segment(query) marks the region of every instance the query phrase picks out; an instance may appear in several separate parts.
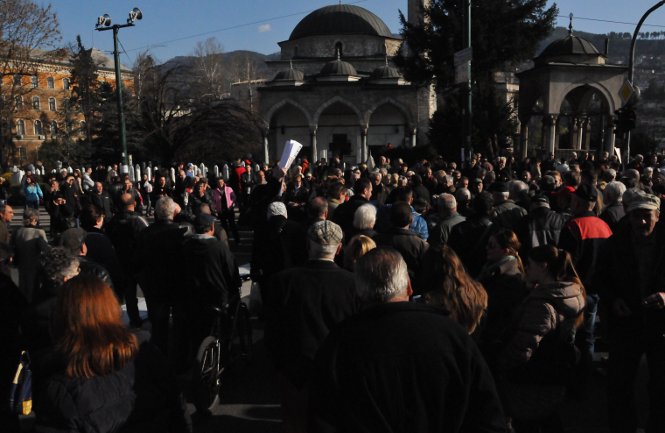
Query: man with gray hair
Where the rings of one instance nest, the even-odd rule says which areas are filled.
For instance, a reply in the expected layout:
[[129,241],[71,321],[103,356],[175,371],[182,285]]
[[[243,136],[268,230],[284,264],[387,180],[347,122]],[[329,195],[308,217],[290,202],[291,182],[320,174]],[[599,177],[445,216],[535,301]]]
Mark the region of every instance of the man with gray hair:
[[[148,318],[152,326],[152,342],[166,354],[168,353],[169,321],[171,310],[175,307],[177,290],[182,290],[181,280],[182,266],[181,252],[186,228],[181,227],[172,220],[180,210],[180,206],[169,197],[165,196],[159,199],[155,206],[155,222],[138,234],[134,256],[134,262],[136,278],[145,296],[148,313]],[[178,329],[180,325],[178,317],[174,314],[174,328]]]
[[626,190],[626,186],[622,183],[617,181],[611,181],[606,186],[603,192],[603,195],[605,206],[599,217],[608,224],[613,233],[616,232],[619,227],[619,222],[625,215],[625,210],[623,204],[623,194]]
[[355,271],[355,284],[362,301],[368,308],[352,318],[345,320],[328,335],[317,355],[309,402],[309,431],[324,432],[342,431],[355,432],[366,431],[453,432],[506,432],[506,425],[492,376],[476,345],[463,328],[454,322],[442,311],[424,304],[408,302],[411,291],[405,262],[397,251],[379,248],[370,251],[358,260]]
[[361,234],[365,235],[371,238],[375,238],[378,234],[374,229],[377,217],[377,208],[371,204],[364,204],[357,209],[354,215],[353,225],[354,231],[353,230],[354,235]]
[[325,220],[314,223],[308,230],[308,261],[304,266],[284,270],[273,277],[271,291],[263,298],[266,317],[265,342],[274,360],[279,374],[284,422],[287,431],[306,431],[306,413],[308,386],[315,354],[324,338],[336,324],[357,312],[358,302],[352,274],[336,265],[334,259],[341,249],[343,233],[340,226],[332,222]]
[[428,241],[431,245],[442,245],[447,244],[452,228],[456,225],[466,220],[466,218],[458,213],[457,208],[457,202],[454,196],[445,192],[439,196],[436,202],[438,213],[437,212],[438,219],[437,223],[431,231]]

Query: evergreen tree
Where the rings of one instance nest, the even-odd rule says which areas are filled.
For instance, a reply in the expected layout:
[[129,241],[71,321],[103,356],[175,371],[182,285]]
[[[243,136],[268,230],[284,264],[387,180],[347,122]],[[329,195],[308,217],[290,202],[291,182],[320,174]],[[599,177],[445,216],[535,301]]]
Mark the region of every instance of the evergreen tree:
[[[494,75],[534,56],[538,43],[552,32],[558,11],[555,4],[547,8],[547,0],[472,0],[472,36],[473,58],[472,65],[474,114],[473,141],[475,146],[498,141],[505,142],[514,131],[515,122],[514,114],[504,101],[497,100]],[[443,99],[443,111],[436,114],[431,123],[430,138],[441,151],[451,155],[459,155],[459,145],[462,141],[461,99],[465,92],[456,90],[454,83],[454,53],[465,48],[466,0],[434,0],[424,11],[425,16],[422,25],[412,25],[401,15],[405,47],[395,60],[407,79],[418,84],[434,84],[437,92]],[[453,144],[454,149],[445,149]]]

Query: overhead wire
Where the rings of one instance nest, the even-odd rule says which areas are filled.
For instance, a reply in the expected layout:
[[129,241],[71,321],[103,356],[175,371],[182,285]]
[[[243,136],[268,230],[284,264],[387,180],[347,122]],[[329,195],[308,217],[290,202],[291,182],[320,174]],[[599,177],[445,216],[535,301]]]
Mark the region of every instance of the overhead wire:
[[[243,23],[221,28],[190,35],[150,44],[135,48],[132,48],[127,51],[131,52],[146,49],[156,45],[164,45],[185,40],[197,38],[213,34],[245,27],[288,18],[305,14],[312,12],[317,9],[310,9],[305,11],[301,11],[283,15],[267,18],[250,22]],[[347,4],[357,4],[366,2],[370,0],[356,0]]]
[[[603,19],[596,18],[584,17],[574,16],[574,20],[579,20],[599,22],[614,24],[629,25],[634,26],[638,25],[635,23],[619,21]],[[665,28],[665,25],[649,24],[646,23],[642,26],[647,27]],[[569,19],[569,16],[559,15],[558,14],[557,18],[562,18]]]

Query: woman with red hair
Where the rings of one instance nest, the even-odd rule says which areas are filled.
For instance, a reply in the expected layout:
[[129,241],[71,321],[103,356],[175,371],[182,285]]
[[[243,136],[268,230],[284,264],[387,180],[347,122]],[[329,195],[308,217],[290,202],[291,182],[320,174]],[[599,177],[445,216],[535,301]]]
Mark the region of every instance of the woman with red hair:
[[160,353],[147,343],[140,344],[136,336],[122,323],[120,306],[111,288],[96,277],[81,275],[66,282],[59,293],[52,323],[54,350],[51,366],[53,372],[38,390],[35,406],[37,416],[36,431],[62,432],[114,432],[118,431],[165,432],[191,432],[191,422],[173,376]]

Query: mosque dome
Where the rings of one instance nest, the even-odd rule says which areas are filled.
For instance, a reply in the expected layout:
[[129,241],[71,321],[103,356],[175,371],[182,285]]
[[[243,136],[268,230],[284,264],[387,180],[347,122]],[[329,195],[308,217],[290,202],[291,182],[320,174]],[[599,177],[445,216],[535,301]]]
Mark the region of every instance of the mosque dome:
[[324,7],[311,12],[298,23],[290,35],[289,40],[295,40],[310,36],[333,35],[369,35],[393,38],[393,36],[386,24],[377,16],[368,10],[358,6],[343,4],[338,4]]
[[371,75],[371,79],[395,79],[402,78],[397,68],[388,65],[384,65],[375,69],[374,70]]
[[337,59],[329,62],[325,64],[321,70],[320,75],[325,76],[356,76],[357,72],[355,68],[349,63],[338,58]]
[[568,35],[549,44],[535,60],[538,62],[561,62],[585,64],[604,64],[604,56],[599,51],[593,43],[588,40],[573,34],[572,14],[571,13]]
[[278,72],[273,79],[273,81],[304,81],[304,74],[302,71],[290,68]]

